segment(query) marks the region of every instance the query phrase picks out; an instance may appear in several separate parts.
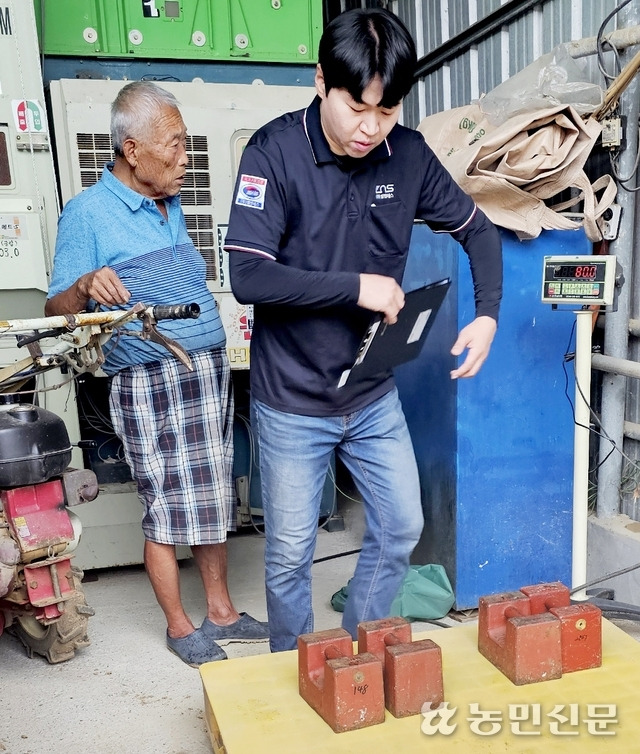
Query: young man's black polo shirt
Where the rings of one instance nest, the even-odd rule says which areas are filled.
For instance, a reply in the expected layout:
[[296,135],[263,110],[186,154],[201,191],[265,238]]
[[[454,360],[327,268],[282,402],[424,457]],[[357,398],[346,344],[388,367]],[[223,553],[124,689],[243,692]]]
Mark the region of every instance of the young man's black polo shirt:
[[[435,232],[451,232],[470,256],[476,291],[476,314],[497,317],[501,284],[500,243],[493,227],[442,167],[418,132],[397,125],[383,143],[362,159],[335,156],[331,152],[320,123],[320,101],[317,97],[308,109],[284,115],[258,130],[246,147],[240,165],[224,249],[231,251],[231,284],[240,300],[256,304],[251,350],[251,394],[276,410],[317,416],[345,414],[361,408],[389,391],[394,384],[390,373],[337,388],[341,373],[351,366],[372,313],[357,306],[360,273],[376,273],[402,280],[414,218],[424,219]],[[254,269],[253,284],[244,282],[247,265]],[[260,285],[256,285],[256,263],[260,271]]]

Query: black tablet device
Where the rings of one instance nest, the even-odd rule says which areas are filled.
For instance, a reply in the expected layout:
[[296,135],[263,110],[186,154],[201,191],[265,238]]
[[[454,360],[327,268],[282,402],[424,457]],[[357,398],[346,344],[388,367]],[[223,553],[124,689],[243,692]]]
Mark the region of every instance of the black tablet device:
[[337,387],[342,387],[350,380],[383,372],[417,357],[433,324],[434,318],[450,286],[451,279],[447,278],[412,291],[405,294],[405,305],[399,312],[397,322],[392,325],[385,323],[382,314],[376,314],[363,338],[353,365],[350,369],[344,371]]

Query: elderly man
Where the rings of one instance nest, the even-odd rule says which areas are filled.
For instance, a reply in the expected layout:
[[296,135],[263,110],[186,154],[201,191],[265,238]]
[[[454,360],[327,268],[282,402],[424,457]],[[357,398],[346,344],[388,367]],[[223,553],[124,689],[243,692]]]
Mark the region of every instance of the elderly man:
[[[189,238],[179,198],[187,164],[186,131],[175,97],[156,85],[140,81],[124,86],[111,106],[111,130],[115,161],[106,165],[100,181],[67,203],[60,218],[51,286],[45,314],[78,313],[94,303],[114,310],[141,300],[148,304],[198,302],[202,313],[198,320],[171,321],[162,328],[189,353],[195,369],[191,372],[159,345],[134,337],[123,337],[111,343],[103,369],[111,378],[110,403],[112,418],[145,509],[142,525],[145,538],[144,563],[157,599],[167,619],[167,647],[191,666],[227,657],[219,642],[267,639],[269,626],[234,608],[227,587],[226,533],[235,527],[232,476],[233,398],[222,323],[215,302],[205,283],[205,262]],[[208,614],[196,629],[181,602],[176,545],[190,545],[204,585]]]

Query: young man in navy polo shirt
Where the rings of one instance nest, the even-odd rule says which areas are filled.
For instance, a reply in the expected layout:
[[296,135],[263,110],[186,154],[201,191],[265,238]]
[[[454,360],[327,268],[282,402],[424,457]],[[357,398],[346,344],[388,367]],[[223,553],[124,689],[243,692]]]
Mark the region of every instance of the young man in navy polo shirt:
[[231,285],[239,302],[256,304],[251,363],[252,422],[258,438],[266,535],[266,587],[272,652],[295,648],[298,635],[312,631],[311,570],[323,484],[334,450],[349,470],[364,502],[367,529],[343,614],[343,626],[355,636],[358,622],[387,616],[423,527],[419,479],[412,445],[391,372],[338,385],[343,371],[351,366],[373,312],[383,312],[386,322],[394,323],[405,300],[401,285],[414,218],[424,219],[434,231],[451,233],[469,255],[476,299],[476,318],[461,331],[451,353],[466,356],[451,378],[475,376],[488,354],[497,326],[502,277],[501,246],[497,230],[441,166],[419,133],[398,125],[402,99],[412,86],[417,54],[410,34],[395,15],[380,9],[347,11],[330,23],[321,38],[315,83],[317,96],[306,110],[284,115],[260,129],[249,142],[240,164],[225,247],[230,253]]

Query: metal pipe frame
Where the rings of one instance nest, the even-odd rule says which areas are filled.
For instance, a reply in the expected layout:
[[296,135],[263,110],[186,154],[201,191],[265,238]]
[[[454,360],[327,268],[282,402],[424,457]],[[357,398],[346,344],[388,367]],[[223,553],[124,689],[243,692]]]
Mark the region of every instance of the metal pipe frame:
[[[618,203],[623,210],[618,238],[610,244],[609,253],[615,255],[627,281],[619,293],[617,311],[608,311],[605,318],[604,356],[593,355],[592,364],[601,364],[603,358],[609,357],[606,362],[608,368],[616,366],[615,371],[607,371],[602,387],[601,421],[602,435],[600,441],[596,515],[600,518],[610,518],[620,513],[623,470],[623,453],[611,453],[611,443],[622,450],[624,446],[624,424],[627,411],[631,420],[640,417],[640,404],[637,384],[628,386],[628,377],[636,377],[635,370],[628,367],[628,360],[640,356],[637,342],[629,343],[630,322],[640,314],[637,291],[640,284],[640,269],[634,263],[634,239],[636,227],[636,194],[622,189],[618,193]],[[620,157],[619,172],[626,177],[634,171],[638,141],[638,121],[640,113],[640,82],[636,75],[620,97],[620,108],[627,121],[626,146]],[[637,3],[629,3],[620,14],[618,26],[624,29],[637,26],[640,21],[640,9]],[[634,56],[630,47],[620,55],[623,67]]]

